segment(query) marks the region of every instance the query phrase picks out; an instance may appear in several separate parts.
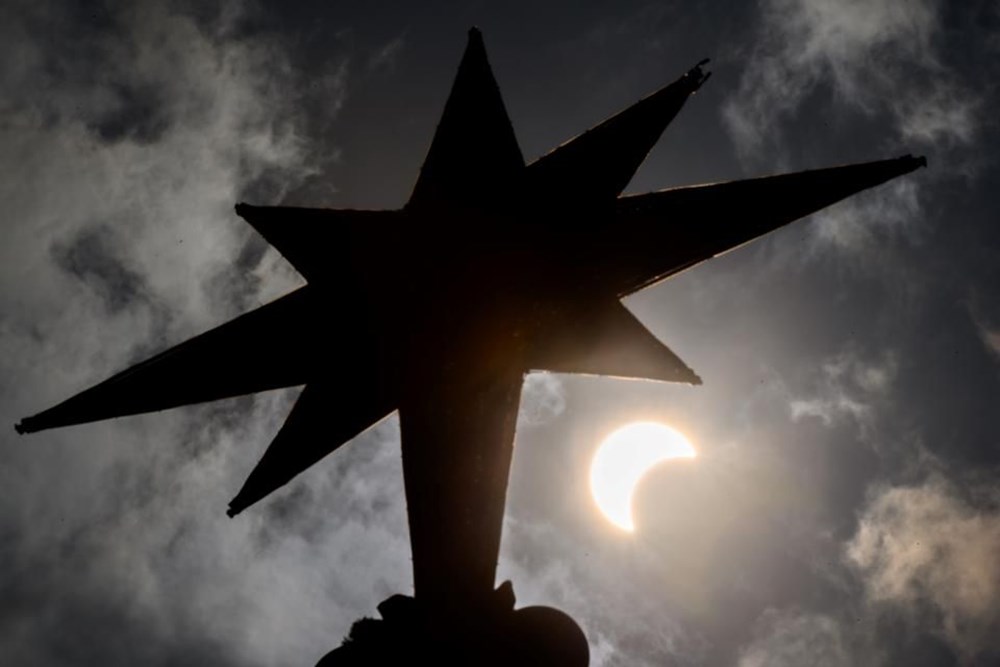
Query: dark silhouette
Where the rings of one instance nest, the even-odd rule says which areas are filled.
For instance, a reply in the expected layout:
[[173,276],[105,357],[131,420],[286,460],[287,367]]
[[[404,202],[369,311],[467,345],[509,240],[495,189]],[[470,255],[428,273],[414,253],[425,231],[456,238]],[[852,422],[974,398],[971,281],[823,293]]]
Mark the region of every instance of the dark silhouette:
[[701,62],[681,78],[532,163],[525,165],[477,30],[473,29],[449,98],[411,198],[401,211],[361,211],[237,205],[235,209],[287,258],[307,280],[307,286],[139,364],[17,425],[18,432],[30,432],[295,385],[306,385],[289,418],[228,508],[231,517],[275,490],[394,409],[400,412],[403,465],[414,569],[414,598],[393,597],[378,607],[384,619],[359,621],[347,641],[320,664],[380,664],[432,654],[438,663],[587,665],[587,649],[581,631],[566,614],[542,607],[514,611],[510,585],[493,588],[522,375],[533,369],[700,383],[700,378],[625,309],[618,299],[846,197],[923,166],[925,159],[912,156],[734,182],[678,188],[634,196],[618,196],[668,124],[708,77]]
[[510,582],[504,582],[484,604],[473,611],[474,617],[436,618],[427,614],[415,598],[395,595],[377,606],[382,620],[366,618],[356,622],[344,643],[321,660],[317,667],[350,667],[365,665],[398,665],[419,660],[425,664],[507,666],[588,665],[589,649],[584,634],[572,619],[562,612],[548,607],[530,607],[514,610],[515,599]]

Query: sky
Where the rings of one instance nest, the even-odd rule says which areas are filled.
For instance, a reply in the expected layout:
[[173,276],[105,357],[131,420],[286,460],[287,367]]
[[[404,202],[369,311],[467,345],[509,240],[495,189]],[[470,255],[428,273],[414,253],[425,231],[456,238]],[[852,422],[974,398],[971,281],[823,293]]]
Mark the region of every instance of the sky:
[[[754,2],[301,2],[91,2],[7,0],[0,11],[0,395],[0,517],[0,663],[7,665],[311,665],[340,641],[352,622],[412,585],[396,418],[388,417],[268,499],[230,521],[224,509],[285,418],[298,388],[20,437],[11,426],[145,357],[293,290],[303,279],[232,211],[235,203],[395,209],[407,201],[472,25],[479,26],[525,157],[531,160],[711,57],[712,79],[687,103],[626,190],[632,192],[915,154],[927,155],[929,166],[631,296],[625,304],[704,379],[703,387],[554,374],[527,376],[519,419],[498,575],[513,582],[519,605],[549,604],[570,612],[588,636],[594,666],[655,665],[985,665],[1000,662],[1000,442],[990,421],[1000,406],[1000,227],[997,214],[1000,5],[984,0],[758,0]],[[633,504],[637,531],[627,535],[600,516],[586,488],[589,462],[603,435],[634,419],[659,419],[688,434],[699,454],[694,463],[659,465],[642,479]]]

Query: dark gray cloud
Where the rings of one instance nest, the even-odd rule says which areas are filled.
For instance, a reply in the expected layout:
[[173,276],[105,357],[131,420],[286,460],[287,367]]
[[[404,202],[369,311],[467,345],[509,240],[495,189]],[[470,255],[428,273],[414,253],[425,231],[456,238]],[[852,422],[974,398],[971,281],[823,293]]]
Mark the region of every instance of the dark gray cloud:
[[68,241],[56,240],[52,247],[52,257],[57,266],[92,289],[100,297],[108,311],[113,315],[128,307],[144,297],[146,290],[142,276],[126,264],[127,260],[122,257],[121,249],[116,247],[113,231],[107,226],[81,230],[76,237]]
[[781,127],[817,94],[831,100],[840,113],[849,112],[887,117],[899,138],[914,144],[967,144],[976,138],[982,120],[984,95],[973,88],[975,75],[954,69],[942,51],[945,4],[932,0],[882,1],[841,3],[830,0],[768,0],[761,2],[758,40],[752,45],[738,92],[725,108],[725,117],[742,151],[754,153],[768,144],[781,147]]
[[[180,3],[103,3],[83,12],[72,3],[25,3],[5,9],[0,120],[2,189],[5,197],[2,299],[2,419],[7,424],[136,360],[288,290],[301,280],[232,214],[232,204],[247,194],[273,199],[315,170],[317,147],[307,144],[297,103],[320,93],[334,109],[343,91],[341,73],[320,86],[306,87],[290,67],[283,43],[273,35],[244,36],[239,26],[253,16],[252,9],[233,4],[203,12]],[[4,532],[0,644],[4,664],[298,664],[313,660],[345,633],[357,610],[406,585],[406,536],[394,433],[381,428],[360,440],[354,468],[375,481],[347,491],[321,474],[294,491],[324,505],[343,508],[342,521],[328,516],[321,534],[298,513],[295,493],[283,497],[289,516],[228,523],[222,510],[290,406],[292,391],[61,432],[30,441],[3,435],[5,495],[0,510]],[[336,560],[373,575],[330,587],[322,576]],[[359,514],[349,498],[369,498],[378,505],[378,529],[366,530],[371,517]]]

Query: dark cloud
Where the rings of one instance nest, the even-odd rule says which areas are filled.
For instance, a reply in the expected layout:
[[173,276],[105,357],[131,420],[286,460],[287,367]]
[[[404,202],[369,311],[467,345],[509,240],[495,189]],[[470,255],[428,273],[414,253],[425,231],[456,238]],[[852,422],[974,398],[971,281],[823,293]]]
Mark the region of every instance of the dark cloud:
[[142,276],[127,266],[115,244],[112,231],[106,225],[82,230],[72,239],[65,243],[58,239],[52,247],[52,257],[58,267],[84,283],[98,294],[108,310],[113,315],[130,306],[147,295]]
[[140,86],[132,86],[119,84],[112,86],[109,108],[90,124],[102,140],[112,142],[128,139],[141,143],[153,143],[162,137],[169,127],[170,121],[164,105],[166,100],[162,99],[158,88],[152,85]]
[[[983,120],[984,91],[977,90],[978,73],[953,69],[941,47],[945,6],[935,0],[873,1],[846,4],[825,0],[767,0],[760,3],[759,40],[752,46],[739,90],[725,107],[725,117],[742,151],[755,152],[767,145],[781,147],[780,123],[822,92],[839,112],[880,115],[891,121],[899,138],[916,145],[967,145],[976,138]],[[822,106],[809,108],[814,118],[826,116]]]
[[[160,3],[94,5],[92,15],[71,4],[52,3],[41,10],[26,4],[5,12],[0,120],[6,239],[0,297],[3,303],[3,418],[7,424],[166,346],[285,291],[299,282],[287,266],[232,214],[232,204],[266,173],[275,193],[312,171],[312,150],[302,142],[296,101],[309,94],[290,72],[280,44],[264,34],[247,41],[235,30],[240,6],[217,12],[189,12],[184,6]],[[0,504],[0,522],[5,529],[0,634],[4,664],[293,664],[312,661],[347,631],[354,606],[372,607],[377,577],[339,599],[365,600],[323,606],[329,591],[291,586],[282,577],[326,558],[320,549],[253,552],[253,525],[225,523],[224,507],[288,410],[288,394],[280,393],[88,427],[27,442],[3,435],[5,500]],[[355,548],[396,554],[405,565],[405,526],[400,519],[380,536],[354,537]],[[312,640],[286,633],[292,618],[313,628]],[[331,537],[300,530],[287,533],[311,544]],[[259,607],[260,598],[279,600],[288,613]],[[328,495],[337,485],[313,478]],[[391,566],[379,575],[395,582]]]

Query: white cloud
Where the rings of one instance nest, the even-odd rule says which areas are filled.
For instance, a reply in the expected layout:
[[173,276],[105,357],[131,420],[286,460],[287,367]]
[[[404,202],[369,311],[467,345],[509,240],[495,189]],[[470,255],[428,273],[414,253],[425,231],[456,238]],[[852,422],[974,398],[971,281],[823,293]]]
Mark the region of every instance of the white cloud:
[[862,578],[868,598],[877,605],[890,607],[940,635],[961,655],[969,659],[984,651],[1000,649],[996,629],[1000,620],[1000,515],[1000,489],[995,484],[969,483],[960,488],[936,474],[921,484],[900,486],[883,486],[875,489],[861,515],[858,530],[846,548],[847,559]]
[[893,109],[898,119],[899,130],[903,138],[925,144],[971,144],[978,132],[980,104],[978,100],[954,86],[942,84],[927,96],[917,93],[897,101],[893,104]]
[[557,374],[545,372],[534,372],[525,376],[518,418],[518,425],[528,427],[540,426],[550,422],[562,414],[566,407],[566,391],[562,381]]
[[756,624],[753,640],[741,649],[737,663],[738,667],[797,667],[803,665],[818,667],[847,667],[854,664],[849,646],[838,622],[835,618],[823,614],[802,612],[797,610],[784,610],[768,609],[761,615]]

